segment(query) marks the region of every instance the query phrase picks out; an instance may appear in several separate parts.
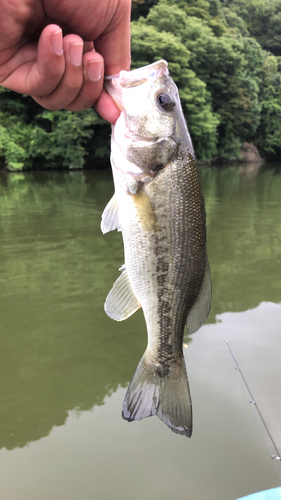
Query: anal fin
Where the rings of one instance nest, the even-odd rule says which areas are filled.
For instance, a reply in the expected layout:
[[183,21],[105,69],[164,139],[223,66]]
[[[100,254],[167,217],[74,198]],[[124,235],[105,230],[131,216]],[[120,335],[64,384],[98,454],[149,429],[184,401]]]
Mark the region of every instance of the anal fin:
[[210,309],[211,305],[212,291],[211,276],[209,264],[206,258],[205,271],[204,276],[198,296],[188,315],[187,320],[187,333],[190,334],[198,330],[205,322],[208,316]]

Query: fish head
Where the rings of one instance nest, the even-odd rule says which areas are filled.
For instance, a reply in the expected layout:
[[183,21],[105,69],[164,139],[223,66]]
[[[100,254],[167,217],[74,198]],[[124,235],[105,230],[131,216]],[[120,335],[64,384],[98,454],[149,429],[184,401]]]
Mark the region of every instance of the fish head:
[[120,109],[121,114],[112,130],[112,162],[115,168],[133,176],[152,178],[174,158],[181,139],[178,133],[178,117],[182,112],[177,88],[169,74],[167,61],[161,60],[150,65],[131,71],[122,71],[118,74],[106,80],[105,85],[106,89]]

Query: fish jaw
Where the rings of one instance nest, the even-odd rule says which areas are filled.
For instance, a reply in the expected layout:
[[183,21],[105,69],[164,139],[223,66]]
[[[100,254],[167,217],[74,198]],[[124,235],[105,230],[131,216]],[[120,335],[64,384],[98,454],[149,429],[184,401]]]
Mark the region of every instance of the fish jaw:
[[125,88],[129,88],[141,85],[151,79],[155,80],[159,78],[164,75],[169,75],[168,68],[168,64],[165,60],[161,60],[146,66],[130,71],[123,70],[118,74],[111,77],[107,76],[105,79],[105,87],[107,91],[113,99],[121,111],[124,107],[123,100],[123,92]]

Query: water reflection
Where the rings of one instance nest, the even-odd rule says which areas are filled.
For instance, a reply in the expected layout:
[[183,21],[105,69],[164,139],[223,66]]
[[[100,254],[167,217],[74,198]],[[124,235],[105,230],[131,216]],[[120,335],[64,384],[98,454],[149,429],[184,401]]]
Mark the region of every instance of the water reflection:
[[[0,306],[1,310],[0,353],[0,448],[12,449],[47,436],[53,427],[63,425],[70,409],[88,410],[96,405],[102,405],[105,397],[120,387],[126,387],[145,348],[146,340],[144,321],[140,311],[123,323],[116,323],[107,318],[103,310],[104,299],[118,274],[118,268],[123,262],[123,252],[120,234],[116,232],[102,236],[99,226],[101,214],[113,191],[110,172],[39,172],[35,173],[1,175],[0,180]],[[217,170],[206,169],[201,171],[208,216],[208,247],[213,279],[213,305],[209,322],[214,322],[215,315],[227,311],[241,311],[253,308],[263,301],[280,302],[278,273],[280,268],[281,239],[280,216],[280,176],[274,169],[262,167],[253,177],[242,167],[229,169]],[[121,419],[121,405],[117,417]]]
[[1,498],[12,500],[47,500],[51,499],[69,500],[97,498],[103,500],[115,498],[124,500],[153,498],[157,500],[170,500],[175,494],[178,500],[205,498],[209,500],[233,499],[258,491],[279,486],[280,480],[270,456],[272,450],[268,449],[239,374],[234,368],[233,361],[223,340],[226,335],[277,444],[281,444],[281,432],[280,421],[281,403],[279,395],[281,346],[280,339],[281,305],[270,303],[262,303],[255,309],[240,313],[224,313],[219,316],[219,323],[206,325],[202,327],[185,353],[191,384],[194,407],[194,435],[190,441],[174,434],[156,418],[147,419],[129,424],[121,419],[120,410],[126,389],[120,387],[109,397],[105,397],[104,404],[85,411],[74,409],[67,412],[65,425],[53,427],[48,436],[32,442],[28,446],[10,451],[0,450]]
[[259,303],[265,300],[275,302],[280,301],[280,286],[277,275],[280,268],[281,248],[280,244],[281,238],[281,205],[280,201],[281,187],[280,169],[276,171],[275,165],[270,168],[262,167],[257,171],[255,176],[249,175],[252,170],[251,164],[248,171],[245,166],[219,170],[203,170],[202,176],[206,202],[208,230],[208,250],[213,282],[213,296],[212,309],[214,314],[226,311],[240,311],[256,307]]

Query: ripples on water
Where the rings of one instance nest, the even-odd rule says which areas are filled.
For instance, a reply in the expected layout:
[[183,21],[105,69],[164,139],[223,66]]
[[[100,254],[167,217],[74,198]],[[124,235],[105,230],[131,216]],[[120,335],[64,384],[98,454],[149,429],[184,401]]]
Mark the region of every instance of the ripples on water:
[[206,203],[208,230],[208,249],[213,281],[212,311],[206,326],[186,341],[190,344],[186,354],[194,406],[194,435],[190,441],[174,435],[156,418],[130,424],[121,420],[121,408],[125,389],[146,346],[145,327],[141,311],[121,324],[107,318],[103,310],[104,300],[123,263],[123,251],[120,233],[114,232],[103,236],[99,228],[101,214],[113,191],[111,172],[42,172],[0,175],[0,307],[1,317],[0,340],[0,475],[0,500],[91,499],[169,499],[176,495],[181,500],[188,498],[231,499],[262,489],[279,486],[278,477],[272,466],[257,425],[248,407],[247,397],[221,341],[226,334],[234,344],[271,425],[281,444],[279,391],[281,374],[280,296],[281,228],[281,169],[272,165],[258,169],[253,166],[201,170]]

